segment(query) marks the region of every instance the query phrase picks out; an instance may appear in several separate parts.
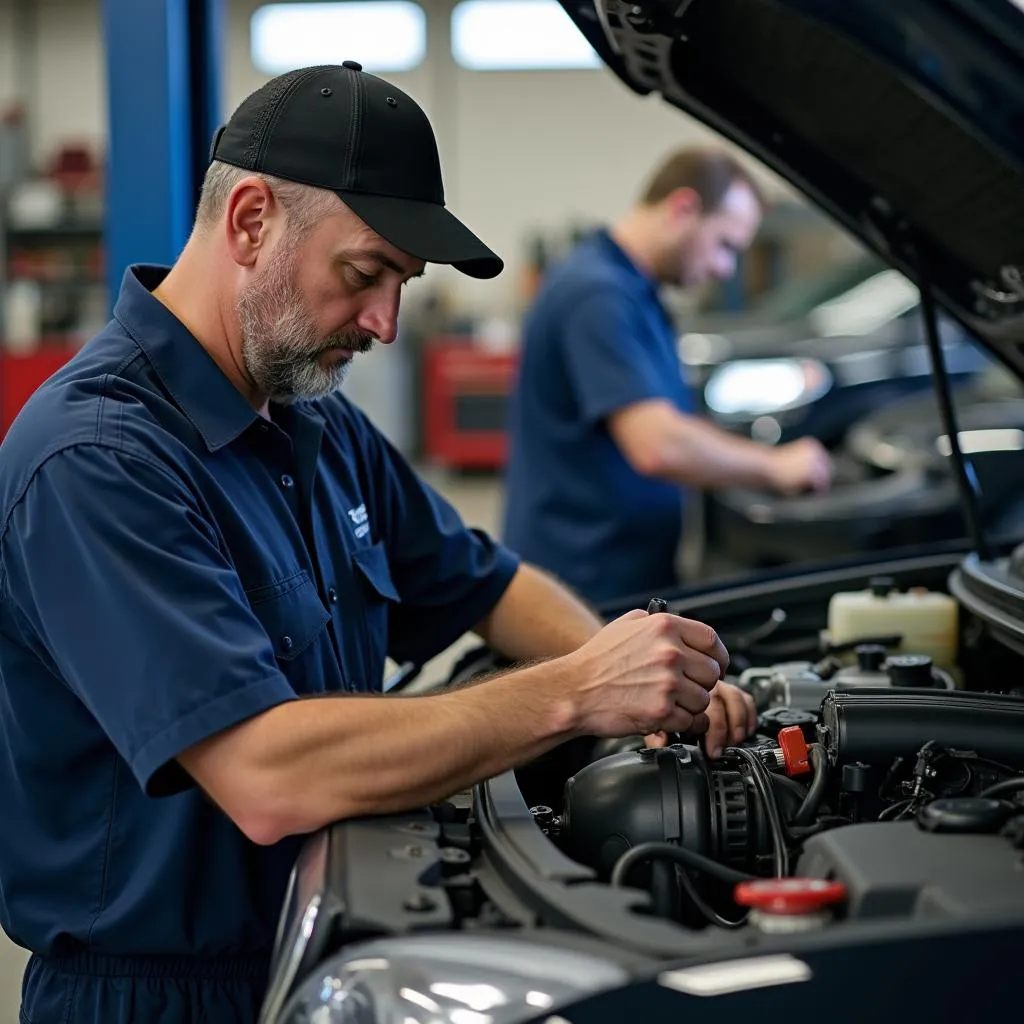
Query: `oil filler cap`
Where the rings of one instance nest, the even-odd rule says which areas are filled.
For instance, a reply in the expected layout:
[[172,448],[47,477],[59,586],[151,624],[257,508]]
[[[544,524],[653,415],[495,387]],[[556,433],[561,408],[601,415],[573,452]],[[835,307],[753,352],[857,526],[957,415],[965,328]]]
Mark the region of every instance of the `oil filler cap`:
[[917,823],[922,830],[939,833],[993,833],[999,830],[1013,811],[1013,807],[997,799],[960,797],[935,800],[923,807],[918,814]]
[[818,721],[818,715],[811,711],[787,706],[777,706],[767,710],[760,715],[759,726],[764,733],[777,737],[783,729],[796,726],[801,728],[805,736],[810,742],[814,737],[814,731]]
[[935,685],[932,673],[932,659],[926,655],[905,654],[892,656],[886,661],[885,666],[889,674],[892,686],[897,688],[908,687],[931,687]]

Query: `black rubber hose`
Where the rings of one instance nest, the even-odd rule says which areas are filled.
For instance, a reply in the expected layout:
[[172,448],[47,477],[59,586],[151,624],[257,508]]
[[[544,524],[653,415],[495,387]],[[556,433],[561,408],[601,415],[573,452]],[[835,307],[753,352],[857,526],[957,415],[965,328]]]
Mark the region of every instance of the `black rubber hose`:
[[809,744],[808,750],[814,773],[813,780],[805,798],[792,821],[792,825],[805,825],[810,823],[823,798],[828,779],[827,766],[827,759],[824,755],[824,751],[818,743]]
[[783,775],[777,774],[772,776],[772,783],[774,787],[789,790],[794,796],[799,798],[801,802],[807,797],[808,788],[795,780]]
[[993,798],[1016,793],[1024,791],[1024,777],[1016,777],[999,782],[988,787],[978,795],[982,798]]
[[677,866],[676,871],[680,885],[694,906],[705,918],[708,922],[718,927],[729,930],[741,928],[747,924],[749,912],[745,912],[738,919],[729,919],[724,917],[706,903],[687,873],[686,869]]
[[611,874],[610,885],[617,887],[622,886],[627,873],[638,863],[650,859],[664,859],[710,874],[728,883],[734,884],[754,880],[755,876],[734,870],[707,857],[671,843],[663,842],[646,842],[627,850],[617,861]]

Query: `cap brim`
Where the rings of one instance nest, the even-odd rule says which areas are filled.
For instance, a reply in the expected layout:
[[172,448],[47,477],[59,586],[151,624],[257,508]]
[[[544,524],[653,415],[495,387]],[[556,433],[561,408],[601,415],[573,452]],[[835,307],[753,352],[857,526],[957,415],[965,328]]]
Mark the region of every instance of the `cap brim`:
[[388,242],[409,255],[429,263],[448,264],[470,277],[488,280],[500,274],[504,266],[503,261],[443,206],[427,202],[339,190],[337,194],[367,225]]

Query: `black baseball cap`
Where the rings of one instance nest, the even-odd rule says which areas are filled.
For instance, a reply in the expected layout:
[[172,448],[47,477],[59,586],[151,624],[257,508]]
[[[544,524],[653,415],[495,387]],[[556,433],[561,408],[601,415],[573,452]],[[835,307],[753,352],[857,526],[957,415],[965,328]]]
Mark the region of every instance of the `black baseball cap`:
[[450,264],[470,277],[485,279],[499,275],[504,262],[445,207],[440,163],[434,134],[426,115],[411,97],[387,82],[363,71],[360,64],[347,60],[341,64],[301,69],[276,77],[245,99],[213,140],[209,158],[241,168],[333,191],[377,234],[407,254],[430,263]]

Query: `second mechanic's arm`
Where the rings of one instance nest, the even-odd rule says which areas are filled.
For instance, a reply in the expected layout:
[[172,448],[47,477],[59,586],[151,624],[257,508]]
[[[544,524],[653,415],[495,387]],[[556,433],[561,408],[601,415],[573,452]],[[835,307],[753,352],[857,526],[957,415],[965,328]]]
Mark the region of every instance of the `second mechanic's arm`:
[[670,402],[660,398],[633,403],[615,411],[607,420],[609,432],[624,456],[638,473],[670,481],[679,485],[709,489],[728,486],[750,487],[792,492],[804,489],[823,490],[828,486],[831,474],[828,454],[816,441],[805,439],[777,447],[759,443],[730,433],[700,418],[680,411]]

